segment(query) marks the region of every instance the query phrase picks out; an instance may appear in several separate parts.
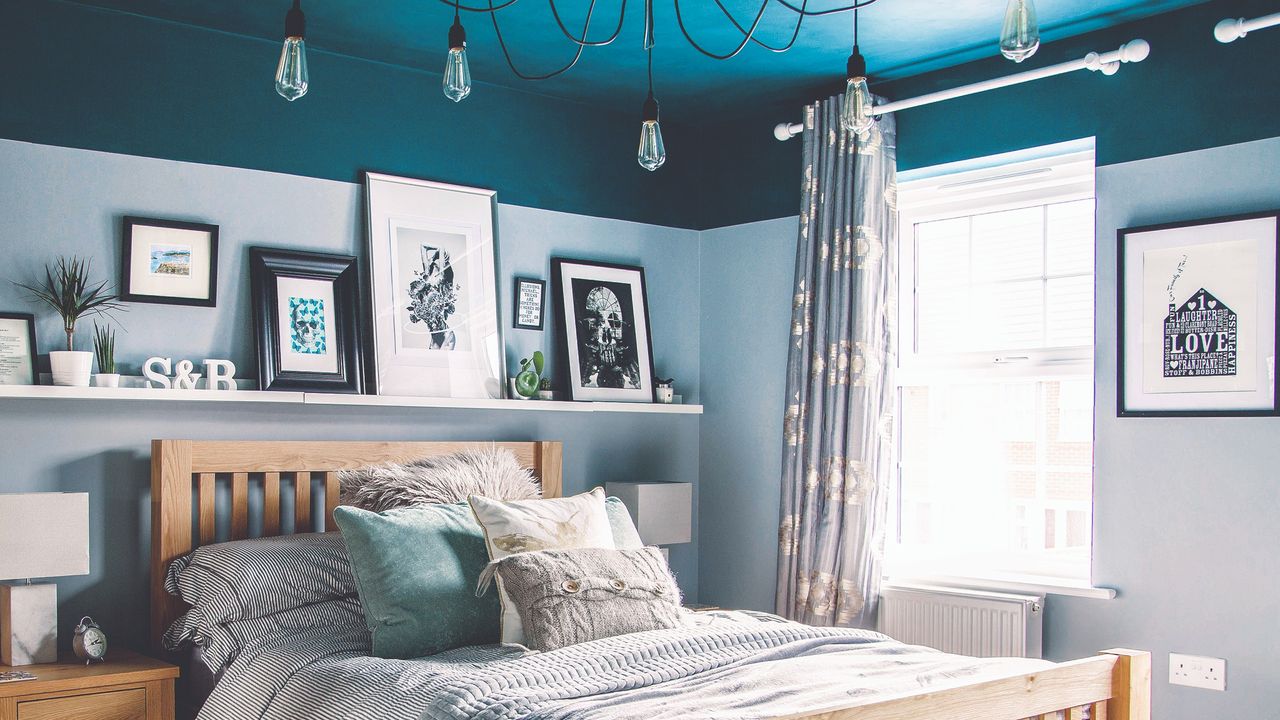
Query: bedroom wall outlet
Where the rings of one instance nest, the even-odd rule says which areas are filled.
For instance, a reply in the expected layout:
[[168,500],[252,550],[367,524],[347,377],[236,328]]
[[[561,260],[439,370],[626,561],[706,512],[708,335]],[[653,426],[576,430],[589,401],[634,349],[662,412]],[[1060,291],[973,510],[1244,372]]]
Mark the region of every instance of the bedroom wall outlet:
[[1220,691],[1225,691],[1225,659],[1170,653],[1169,658],[1169,683],[1174,684]]

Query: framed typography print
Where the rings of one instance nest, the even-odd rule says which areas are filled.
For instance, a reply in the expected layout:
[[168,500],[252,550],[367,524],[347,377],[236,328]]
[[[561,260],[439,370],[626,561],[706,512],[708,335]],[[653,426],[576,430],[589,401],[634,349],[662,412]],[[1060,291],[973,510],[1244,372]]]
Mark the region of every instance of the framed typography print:
[[216,306],[218,247],[218,225],[127,216],[123,220],[123,245],[121,299],[126,301],[212,307]]
[[494,191],[371,173],[367,173],[369,267],[372,302],[376,392],[380,394],[462,398],[501,398],[504,354],[497,302],[495,196]]
[[37,356],[34,315],[29,313],[16,313],[0,312],[0,385],[31,385],[38,384],[38,375],[36,361]]
[[518,329],[542,330],[544,325],[545,290],[546,284],[544,280],[522,277],[515,277],[513,317],[513,326]]
[[562,370],[573,400],[654,402],[653,364],[644,270],[640,267],[560,258],[552,258],[552,284],[558,310],[556,318],[561,343],[560,354]]
[[359,282],[356,259],[350,256],[250,247],[251,283],[261,389],[350,393],[362,393],[364,388],[363,359],[361,349]]
[[1128,417],[1161,416],[1251,416],[1280,414],[1274,387],[1274,365],[1280,317],[1277,312],[1278,238],[1279,211],[1123,229],[1118,232],[1118,415]]

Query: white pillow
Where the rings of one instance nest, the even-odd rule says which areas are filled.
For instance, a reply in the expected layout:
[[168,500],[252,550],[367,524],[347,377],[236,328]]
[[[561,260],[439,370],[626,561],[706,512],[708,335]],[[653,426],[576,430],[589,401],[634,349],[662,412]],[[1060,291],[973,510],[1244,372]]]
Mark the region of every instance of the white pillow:
[[[565,498],[502,501],[474,495],[469,498],[471,509],[484,531],[490,560],[498,560],[519,552],[538,550],[588,548],[616,549],[602,489],[596,488],[589,492]],[[525,637],[518,611],[498,578],[498,591],[502,607],[501,638],[502,643],[524,644]]]

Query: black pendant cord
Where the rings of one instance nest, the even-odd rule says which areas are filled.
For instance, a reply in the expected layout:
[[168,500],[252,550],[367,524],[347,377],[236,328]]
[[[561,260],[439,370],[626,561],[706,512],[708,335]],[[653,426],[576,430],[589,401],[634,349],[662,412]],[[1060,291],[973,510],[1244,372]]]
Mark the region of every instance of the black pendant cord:
[[[829,15],[847,12],[872,5],[879,0],[860,0],[853,4],[820,10],[808,10],[805,3],[798,6],[788,0],[768,0],[771,2],[775,2],[789,10],[807,17],[813,17]],[[491,2],[489,7],[474,7],[464,5],[460,7],[461,11],[479,13],[493,13],[507,8],[516,4],[520,0],[506,0],[496,6]],[[438,0],[443,3],[451,6],[455,4],[452,0]]]
[[[801,13],[798,18],[794,29],[788,42],[781,46],[772,46],[754,37],[747,29],[742,26],[725,6],[722,0],[714,0],[716,5],[735,28],[747,37],[751,42],[764,49],[776,53],[783,53],[791,49],[797,40],[806,15]],[[803,0],[801,7],[807,7],[808,0]]]
[[563,35],[570,41],[580,46],[591,47],[602,47],[613,43],[620,35],[624,23],[627,0],[621,0],[618,23],[612,34],[606,40],[592,41],[587,41],[585,34],[581,39],[573,35],[561,19],[554,0],[548,0],[552,14]]
[[[577,44],[575,53],[571,60],[559,69],[546,73],[534,75],[524,73],[519,70],[512,59],[508,48],[501,32],[495,12],[491,9],[489,13],[503,56],[508,66],[517,77],[524,80],[547,80],[562,74],[573,68],[581,58],[585,45]],[[588,34],[591,19],[597,0],[591,0],[587,10],[582,36],[585,40]],[[493,8],[493,0],[489,0],[490,7]]]
[[772,0],[765,0],[748,30],[744,31],[744,37],[737,47],[730,52],[725,54],[716,53],[703,48],[690,34],[683,21],[679,0],[673,0],[674,8],[678,27],[685,38],[695,50],[707,57],[718,60],[728,60],[738,55],[750,42],[761,22],[765,11]]

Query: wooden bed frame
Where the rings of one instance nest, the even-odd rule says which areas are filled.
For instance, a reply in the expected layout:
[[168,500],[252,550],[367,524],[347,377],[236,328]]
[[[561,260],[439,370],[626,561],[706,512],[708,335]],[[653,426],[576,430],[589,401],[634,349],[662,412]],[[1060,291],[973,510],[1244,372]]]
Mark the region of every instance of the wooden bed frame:
[[[186,607],[163,589],[167,564],[199,546],[216,541],[217,517],[229,518],[229,540],[250,537],[250,486],[262,483],[261,536],[282,535],[281,484],[294,485],[293,532],[336,530],[331,515],[338,502],[337,471],[391,462],[401,462],[455,452],[465,448],[492,444],[484,442],[207,441],[155,440],[152,445],[151,643],[155,652],[164,653],[160,637]],[[1019,720],[1023,718],[1081,720],[1087,707],[1093,720],[1150,720],[1150,656],[1146,652],[1118,649],[1026,674],[935,687],[924,691],[882,698],[873,704],[852,707],[835,707],[777,720]],[[540,479],[546,498],[561,495],[562,447],[560,442],[500,442]],[[230,507],[220,514],[215,506],[219,479],[230,484]],[[313,522],[312,502],[323,507],[323,528]],[[314,484],[322,497],[312,495]]]

